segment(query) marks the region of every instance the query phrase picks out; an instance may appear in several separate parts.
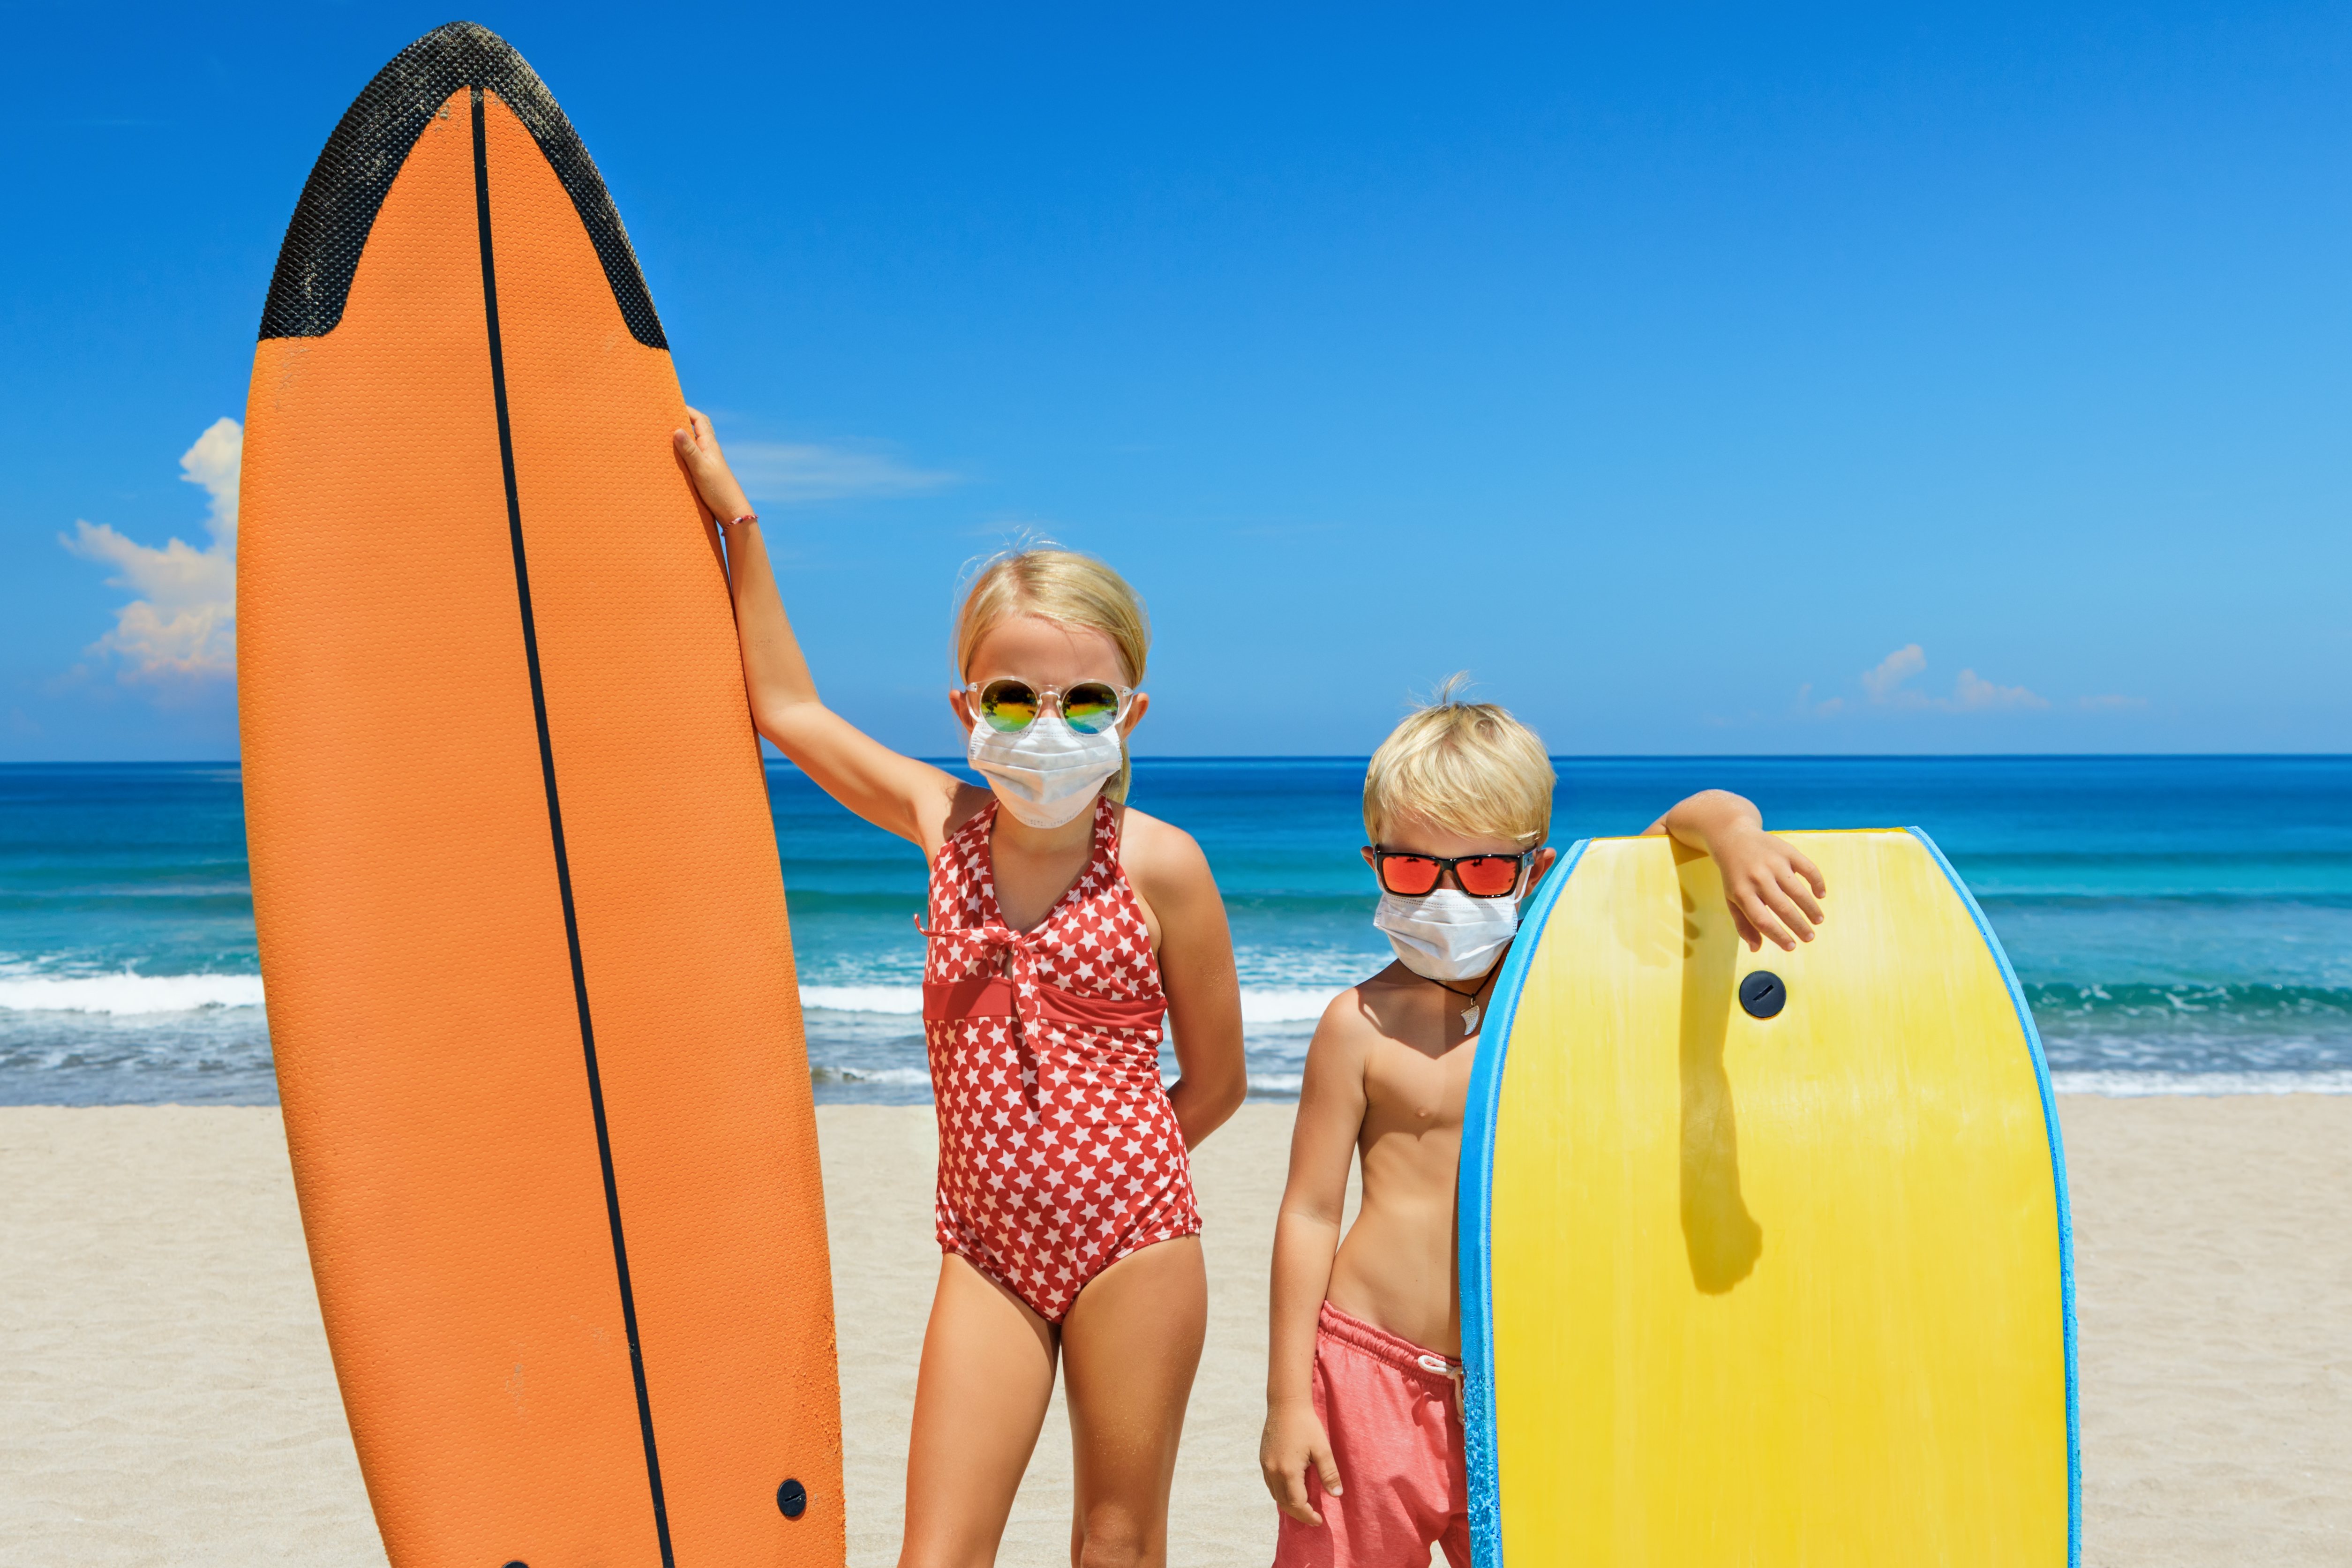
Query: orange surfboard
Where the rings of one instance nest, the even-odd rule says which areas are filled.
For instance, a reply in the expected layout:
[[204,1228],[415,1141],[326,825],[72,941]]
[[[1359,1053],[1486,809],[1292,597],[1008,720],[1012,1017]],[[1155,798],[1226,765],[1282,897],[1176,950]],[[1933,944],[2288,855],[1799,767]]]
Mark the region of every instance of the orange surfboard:
[[238,587],[241,728],[256,916],[287,1134],[320,1300],[361,1465],[391,1562],[402,1568],[839,1564],[845,1557],[838,1388],[814,1116],[780,871],[716,537],[668,448],[684,407],[658,320],[600,176],[539,78],[503,40],[465,23],[428,34],[386,66],[340,122],[303,190],[268,298],[247,406]]

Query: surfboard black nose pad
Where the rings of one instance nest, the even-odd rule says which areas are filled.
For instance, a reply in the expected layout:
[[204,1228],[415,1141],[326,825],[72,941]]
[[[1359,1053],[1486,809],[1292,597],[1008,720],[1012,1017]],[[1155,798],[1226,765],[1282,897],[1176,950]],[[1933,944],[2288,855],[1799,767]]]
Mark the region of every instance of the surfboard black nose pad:
[[1778,1015],[1786,1005],[1787,994],[1785,984],[1778,976],[1769,971],[1758,970],[1750,973],[1741,980],[1738,994],[1741,1007],[1749,1016],[1760,1019],[1769,1019]]
[[777,1507],[787,1519],[797,1519],[804,1513],[808,1500],[806,1490],[798,1479],[788,1479],[781,1484],[777,1493]]

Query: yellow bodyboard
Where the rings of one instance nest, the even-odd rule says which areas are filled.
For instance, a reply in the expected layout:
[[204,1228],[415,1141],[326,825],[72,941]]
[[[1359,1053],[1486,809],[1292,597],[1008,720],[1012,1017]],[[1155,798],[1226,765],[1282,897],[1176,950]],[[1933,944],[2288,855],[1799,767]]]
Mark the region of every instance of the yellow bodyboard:
[[2069,1565],[2080,1555],[2069,1233],[2055,1109],[2032,1020],[1990,928],[1942,855],[1916,830],[1785,834],[1820,864],[1832,891],[1819,939],[1793,953],[1748,953],[1735,934],[1714,863],[1657,837],[1580,843],[1531,896],[1474,1076],[1462,1173],[1463,1301],[1474,1544],[1479,1566]]

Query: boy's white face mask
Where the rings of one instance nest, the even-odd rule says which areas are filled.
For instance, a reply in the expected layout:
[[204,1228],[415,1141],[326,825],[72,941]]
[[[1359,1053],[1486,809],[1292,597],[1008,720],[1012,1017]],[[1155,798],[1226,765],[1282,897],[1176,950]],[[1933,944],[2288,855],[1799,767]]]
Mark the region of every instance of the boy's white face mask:
[[1046,830],[1067,823],[1091,804],[1105,784],[1118,772],[1123,758],[1122,739],[1117,725],[1096,735],[1073,730],[1056,709],[1042,713],[1019,731],[999,732],[983,720],[971,727],[968,751],[970,764],[985,778],[1001,806],[1026,826]]
[[1519,897],[1474,898],[1455,888],[1443,887],[1415,898],[1382,892],[1372,924],[1388,936],[1399,960],[1418,976],[1436,981],[1457,981],[1485,975],[1515,935],[1518,918]]

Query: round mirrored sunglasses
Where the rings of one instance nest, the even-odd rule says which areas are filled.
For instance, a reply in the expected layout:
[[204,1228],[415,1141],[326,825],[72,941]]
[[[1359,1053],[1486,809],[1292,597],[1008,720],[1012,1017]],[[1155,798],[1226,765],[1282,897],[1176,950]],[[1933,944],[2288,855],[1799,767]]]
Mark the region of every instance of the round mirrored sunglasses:
[[1013,733],[1027,728],[1049,702],[1057,706],[1066,725],[1081,734],[1100,734],[1117,725],[1135,689],[1098,681],[1077,682],[1066,688],[1030,683],[1014,678],[1003,677],[966,685],[980,719],[1000,733]]

